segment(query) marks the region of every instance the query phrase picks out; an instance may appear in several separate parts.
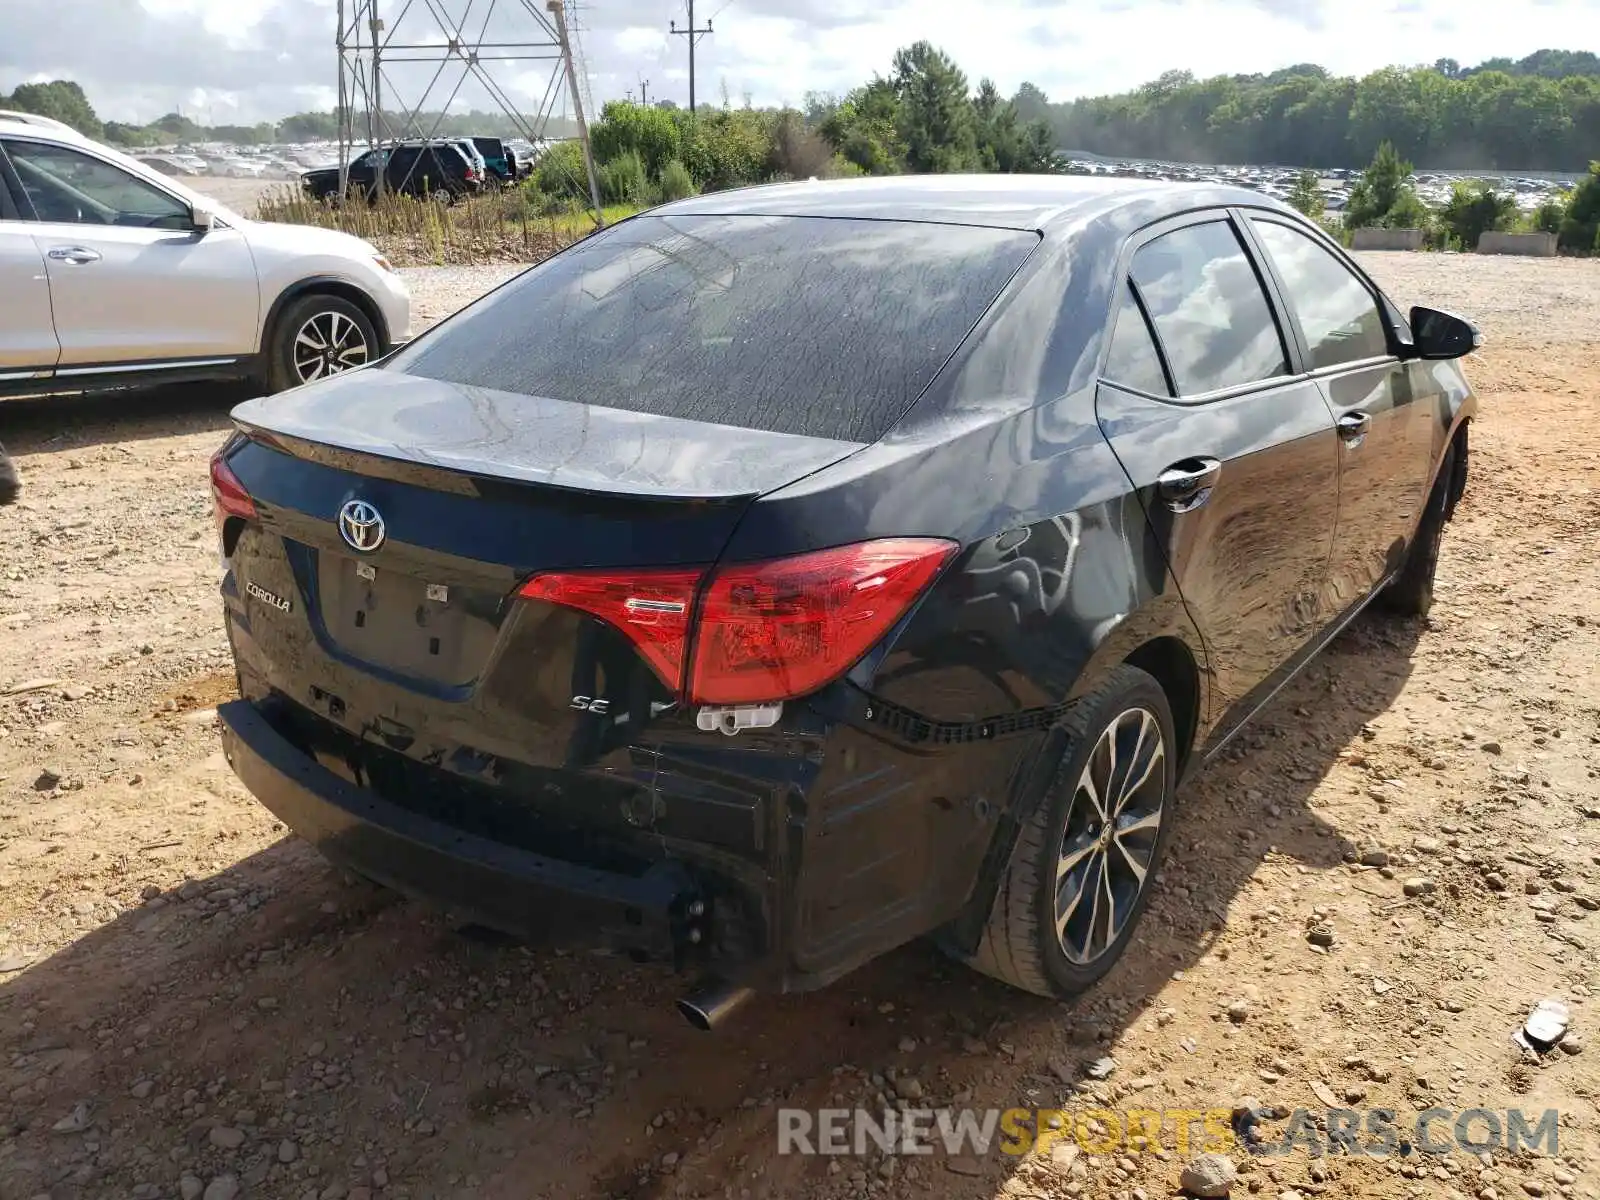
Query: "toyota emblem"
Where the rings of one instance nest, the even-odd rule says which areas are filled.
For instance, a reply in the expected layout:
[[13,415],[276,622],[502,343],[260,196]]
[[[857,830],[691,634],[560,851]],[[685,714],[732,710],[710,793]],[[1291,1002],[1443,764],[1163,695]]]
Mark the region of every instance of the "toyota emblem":
[[341,535],[347,544],[359,552],[368,553],[375,551],[383,544],[386,536],[386,528],[383,518],[374,506],[362,500],[350,500],[343,505],[338,516],[338,525]]

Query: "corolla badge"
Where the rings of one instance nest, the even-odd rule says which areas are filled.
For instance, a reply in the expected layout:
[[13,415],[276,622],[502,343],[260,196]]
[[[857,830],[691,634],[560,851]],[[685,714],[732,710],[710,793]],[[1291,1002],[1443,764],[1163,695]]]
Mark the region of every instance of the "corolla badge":
[[382,516],[374,506],[362,500],[350,500],[343,505],[338,516],[338,528],[345,542],[358,552],[369,553],[375,551],[382,545],[386,537],[386,527]]

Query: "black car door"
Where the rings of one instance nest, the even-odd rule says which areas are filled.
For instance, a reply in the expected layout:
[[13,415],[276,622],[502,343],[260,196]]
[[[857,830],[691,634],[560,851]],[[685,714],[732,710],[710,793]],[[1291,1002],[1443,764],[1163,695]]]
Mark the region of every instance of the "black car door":
[[1225,212],[1189,216],[1147,229],[1124,254],[1120,299],[1096,401],[1099,424],[1141,498],[1156,538],[1164,545],[1180,594],[1204,637],[1213,672],[1214,737],[1226,733],[1288,671],[1327,621],[1326,574],[1338,511],[1338,441],[1331,412],[1317,384],[1298,372],[1294,349],[1275,316],[1270,287],[1258,273],[1235,221]]
[[1415,532],[1425,502],[1432,466],[1446,429],[1445,396],[1424,364],[1403,362],[1392,352],[1399,347],[1377,288],[1325,241],[1286,217],[1251,212],[1246,223],[1264,251],[1263,263],[1276,277],[1289,317],[1290,332],[1298,338],[1307,367],[1329,400],[1340,434],[1340,510],[1329,575],[1329,604],[1338,612],[1360,601],[1400,566],[1406,544]]

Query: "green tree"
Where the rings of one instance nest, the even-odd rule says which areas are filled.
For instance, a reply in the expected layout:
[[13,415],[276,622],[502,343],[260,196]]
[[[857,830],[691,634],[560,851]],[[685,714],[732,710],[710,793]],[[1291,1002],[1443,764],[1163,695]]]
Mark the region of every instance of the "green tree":
[[696,188],[692,177],[685,166],[677,160],[672,160],[663,167],[660,178],[659,190],[663,201],[679,200],[696,194]]
[[1019,124],[1015,105],[1003,99],[992,81],[986,78],[981,81],[977,92],[972,101],[978,166],[986,172],[1014,173],[1023,168],[1023,131]]
[[1017,170],[1026,173],[1063,173],[1066,169],[1066,161],[1057,150],[1053,134],[1049,124],[1041,119],[1027,122],[1023,129],[1020,163]]
[[337,138],[338,126],[336,113],[322,113],[302,112],[287,117],[279,123],[279,134],[285,141],[302,142]]
[[1408,156],[1426,155],[1434,148],[1442,96],[1449,82],[1432,69],[1413,70],[1391,67],[1373,72],[1358,83],[1350,112],[1350,140],[1356,155],[1373,154],[1383,142],[1392,143],[1396,150]]
[[1567,214],[1567,196],[1559,195],[1545,200],[1538,205],[1531,216],[1530,224],[1533,230],[1546,233],[1559,234]]
[[629,149],[616,154],[598,170],[598,180],[603,204],[645,204],[650,191],[650,182],[643,159],[635,150]]
[[671,115],[679,125],[682,159],[698,186],[708,191],[759,182],[767,178],[776,114],[759,110],[705,108],[692,123],[687,112],[680,110]]
[[805,92],[803,103],[803,111],[806,124],[813,127],[820,126],[839,108],[841,101],[834,93],[825,93],[814,90]]
[[1600,250],[1600,161],[1591,162],[1587,177],[1581,181],[1571,194],[1567,202],[1565,215],[1560,227],[1559,244],[1562,248],[1578,251]]
[[852,91],[818,126],[822,136],[848,161],[867,174],[894,174],[905,170],[905,145],[900,136],[900,101],[892,83],[880,78]]
[[30,83],[17,86],[10,96],[0,95],[0,107],[29,113],[62,121],[84,135],[97,139],[104,138],[104,127],[78,83],[64,80],[56,80],[44,83]]
[[[103,125],[103,136],[105,141],[113,145],[128,147],[138,147],[152,145],[157,139],[148,127],[109,121]],[[4,106],[2,97],[0,99],[0,107]]]
[[204,141],[208,131],[190,119],[174,111],[164,115],[145,127],[157,142]]
[[771,175],[791,179],[825,178],[833,174],[834,148],[824,137],[808,125],[803,115],[795,111],[787,111],[779,114],[772,131],[772,143],[768,166]]
[[1452,186],[1451,196],[1438,212],[1439,224],[1458,249],[1474,251],[1483,232],[1508,229],[1518,213],[1514,196],[1499,194],[1481,180],[1458,180]]
[[638,154],[650,179],[658,179],[667,162],[679,159],[681,151],[681,135],[678,123],[669,112],[624,101],[610,101],[603,108],[600,120],[591,131],[593,151],[598,162],[603,164],[629,152]]
[[891,80],[899,102],[899,131],[906,148],[906,164],[917,173],[944,173],[971,170],[979,166],[973,106],[969,98],[966,77],[947,55],[924,40],[896,52]]
[[539,156],[534,171],[534,183],[539,192],[552,198],[581,200],[586,203],[590,202],[587,172],[581,145],[575,139],[556,143]]
[[1297,175],[1287,197],[1287,203],[1312,220],[1320,220],[1325,212],[1326,198],[1317,172],[1313,170],[1302,170]]
[[1427,212],[1409,181],[1413,168],[1411,163],[1401,159],[1392,143],[1385,141],[1379,145],[1372,161],[1352,188],[1343,216],[1345,227],[1352,229],[1370,226],[1393,228],[1425,227]]
[[1012,101],[1020,121],[1026,124],[1034,121],[1045,120],[1048,116],[1051,107],[1046,93],[1032,83],[1024,82],[1019,88]]
[[1516,63],[1499,59],[1468,69],[1444,59],[1427,68],[1389,67],[1358,79],[1331,76],[1321,67],[1301,63],[1264,75],[1235,75],[1198,79],[1186,72],[1170,72],[1132,91],[1051,105],[1035,87],[1019,91],[1013,102],[1024,118],[1040,115],[1050,123],[1057,145],[1111,155],[1189,161],[1249,162],[1322,167],[1348,167],[1369,161],[1382,141],[1392,141],[1403,156],[1436,167],[1469,170],[1584,169],[1600,143],[1600,63],[1591,52],[1544,51]]

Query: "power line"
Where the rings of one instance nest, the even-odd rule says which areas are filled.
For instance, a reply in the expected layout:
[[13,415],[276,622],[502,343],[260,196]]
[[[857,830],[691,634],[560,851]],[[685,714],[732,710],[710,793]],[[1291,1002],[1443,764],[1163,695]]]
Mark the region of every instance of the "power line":
[[674,35],[687,37],[689,49],[689,109],[692,118],[695,114],[696,108],[695,73],[695,49],[699,41],[713,32],[711,19],[708,19],[704,28],[696,28],[694,21],[694,0],[687,0],[688,28],[681,30],[677,29],[675,20],[669,22],[669,32]]

